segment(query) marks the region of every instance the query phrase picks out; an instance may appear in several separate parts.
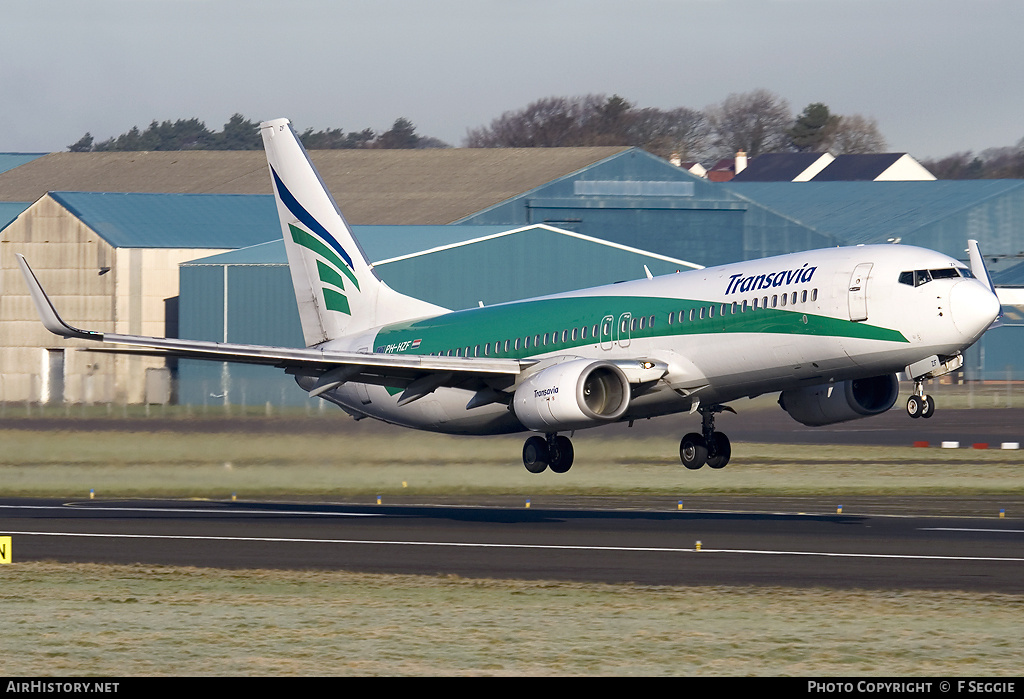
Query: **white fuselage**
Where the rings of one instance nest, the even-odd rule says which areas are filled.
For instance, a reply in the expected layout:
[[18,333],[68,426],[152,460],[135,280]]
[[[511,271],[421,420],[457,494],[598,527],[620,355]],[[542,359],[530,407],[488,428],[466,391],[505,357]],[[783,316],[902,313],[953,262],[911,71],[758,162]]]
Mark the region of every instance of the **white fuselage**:
[[[384,346],[404,353],[531,357],[544,366],[570,358],[657,360],[670,368],[659,382],[633,398],[621,421],[688,411],[699,401],[704,405],[724,403],[738,398],[837,381],[896,373],[929,355],[952,356],[974,343],[998,315],[998,301],[985,284],[971,277],[964,265],[938,252],[906,246],[880,245],[820,250],[719,266],[439,316],[421,324],[415,350],[408,341]],[[466,408],[475,391],[444,387],[411,404],[400,406],[395,392],[383,386],[350,382],[337,387],[329,397],[353,413],[415,428],[463,434],[491,434],[525,430],[505,403]],[[332,349],[381,351],[381,344],[397,334],[391,325],[328,343]],[[928,272],[929,280],[916,284],[913,273]],[[445,345],[446,335],[459,336],[458,347]],[[544,319],[536,329],[529,324],[532,314]],[[475,329],[477,339],[466,342],[467,329]]]

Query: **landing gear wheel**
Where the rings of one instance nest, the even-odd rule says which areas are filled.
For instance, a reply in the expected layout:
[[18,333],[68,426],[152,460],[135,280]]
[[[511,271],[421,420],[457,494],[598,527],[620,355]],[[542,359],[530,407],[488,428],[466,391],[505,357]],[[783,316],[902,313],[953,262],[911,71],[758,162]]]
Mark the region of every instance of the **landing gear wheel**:
[[542,473],[548,466],[550,457],[547,440],[539,436],[532,436],[526,440],[523,450],[523,459],[524,465],[529,472],[534,473]]
[[708,466],[714,469],[720,469],[725,467],[728,463],[731,457],[731,443],[727,436],[723,433],[717,431],[713,433],[713,443],[709,445],[708,449],[709,453],[706,462]]
[[926,408],[926,401],[921,397],[915,394],[910,396],[908,399],[906,407],[907,412],[910,417],[916,419],[922,417],[923,414]]
[[553,446],[550,440],[548,444],[550,456],[549,462],[549,466],[552,471],[559,474],[567,472],[572,466],[574,458],[574,451],[572,443],[568,437],[562,436],[555,436],[553,442]]
[[934,399],[930,396],[924,396],[924,402],[920,416],[926,419],[932,417],[934,414],[935,408]]
[[682,439],[680,443],[680,458],[683,464],[687,469],[696,470],[702,468],[707,461],[708,449],[705,439],[700,435],[696,433],[688,433]]

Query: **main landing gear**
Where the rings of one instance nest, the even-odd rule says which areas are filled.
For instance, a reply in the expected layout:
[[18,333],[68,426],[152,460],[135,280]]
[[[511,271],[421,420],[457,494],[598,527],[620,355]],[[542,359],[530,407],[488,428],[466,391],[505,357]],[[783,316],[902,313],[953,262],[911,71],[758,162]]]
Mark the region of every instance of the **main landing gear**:
[[731,458],[731,443],[725,434],[714,430],[714,413],[725,411],[735,412],[730,407],[715,405],[697,408],[702,417],[702,434],[690,433],[685,435],[680,442],[680,459],[685,467],[692,470],[698,470],[706,464],[713,469],[719,469],[725,467]]
[[544,438],[536,435],[528,438],[524,444],[523,453],[523,460],[525,468],[532,473],[540,473],[549,468],[556,473],[565,473],[571,468],[574,458],[574,452],[571,440],[567,437],[548,432]]
[[924,394],[923,381],[915,381],[915,393],[909,397],[906,408],[908,415],[912,418],[930,418],[934,414],[935,406],[933,398]]
[[[702,434],[690,433],[684,436],[680,443],[680,458],[686,468],[695,470],[707,465],[714,469],[721,469],[727,465],[731,456],[731,442],[725,434],[714,429],[714,414],[723,411],[735,412],[731,407],[714,405],[697,408],[702,417]],[[555,433],[548,433],[543,436],[535,435],[528,438],[523,446],[523,462],[526,469],[532,473],[543,473],[547,468],[556,473],[565,473],[571,468],[574,458],[574,450],[570,438]]]

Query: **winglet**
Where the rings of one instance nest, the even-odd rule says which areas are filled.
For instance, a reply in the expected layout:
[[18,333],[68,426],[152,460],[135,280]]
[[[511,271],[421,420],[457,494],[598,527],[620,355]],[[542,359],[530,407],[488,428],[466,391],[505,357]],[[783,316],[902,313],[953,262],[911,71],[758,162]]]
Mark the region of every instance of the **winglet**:
[[977,240],[968,239],[968,249],[971,272],[974,277],[980,280],[987,285],[992,292],[995,293],[995,288],[987,269]]
[[[972,275],[986,285],[992,293],[998,297],[998,295],[986,266],[977,240],[968,239],[968,249],[970,265]],[[1000,304],[1000,310],[999,314],[990,326],[989,329],[997,328],[1002,326],[1002,308]]]
[[60,317],[23,255],[16,253],[19,265],[29,289],[30,294],[44,327],[54,334],[64,337],[103,341],[103,333],[81,330],[69,325]]

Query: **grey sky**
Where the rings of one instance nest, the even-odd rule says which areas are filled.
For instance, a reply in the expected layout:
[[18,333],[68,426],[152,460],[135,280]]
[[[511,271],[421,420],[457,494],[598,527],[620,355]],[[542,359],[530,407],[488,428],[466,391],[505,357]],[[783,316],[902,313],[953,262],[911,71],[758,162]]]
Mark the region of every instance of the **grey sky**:
[[287,116],[299,127],[386,130],[399,115],[411,120],[420,132],[459,146],[467,130],[544,96],[618,93],[639,106],[704,108],[734,93],[763,87],[787,99],[795,114],[810,102],[822,101],[838,114],[859,113],[876,118],[890,148],[924,158],[1018,143],[1024,136],[1024,40],[1024,2],[1018,0],[281,0],[0,0],[0,151],[61,151],[88,131],[101,140],[156,120],[199,117],[217,131],[235,111],[255,120]]

